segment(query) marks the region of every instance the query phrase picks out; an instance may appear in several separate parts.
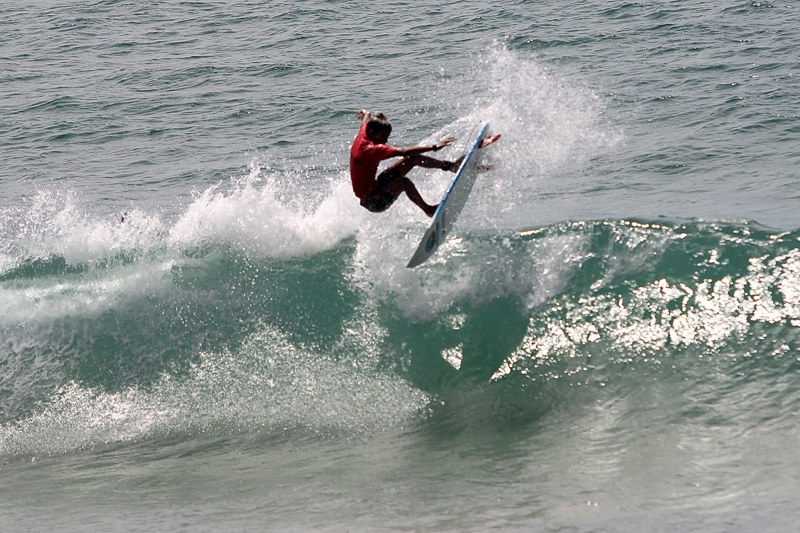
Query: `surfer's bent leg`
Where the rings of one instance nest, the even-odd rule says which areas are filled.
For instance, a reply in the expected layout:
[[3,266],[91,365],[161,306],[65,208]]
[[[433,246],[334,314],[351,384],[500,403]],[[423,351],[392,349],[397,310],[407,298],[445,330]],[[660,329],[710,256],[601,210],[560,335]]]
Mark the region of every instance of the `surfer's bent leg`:
[[438,205],[430,205],[425,202],[411,180],[406,177],[401,177],[393,182],[388,186],[388,190],[394,194],[398,195],[404,191],[410,200],[424,211],[428,217],[432,217],[434,214]]
[[[419,207],[430,217],[434,215],[438,205],[430,205],[424,200],[411,180],[405,176],[412,169],[417,166],[425,168],[436,168],[453,172],[457,170],[463,157],[453,162],[444,161],[422,155],[406,156],[388,167],[378,178],[379,188],[389,192],[395,198],[404,192],[413,203]],[[391,176],[391,182],[384,185],[382,182]]]
[[430,217],[435,213],[437,206],[431,206],[424,201],[411,180],[401,175],[397,168],[389,167],[378,176],[378,187],[372,194],[361,200],[361,205],[372,212],[379,213],[387,210],[404,191],[411,201],[418,206]]

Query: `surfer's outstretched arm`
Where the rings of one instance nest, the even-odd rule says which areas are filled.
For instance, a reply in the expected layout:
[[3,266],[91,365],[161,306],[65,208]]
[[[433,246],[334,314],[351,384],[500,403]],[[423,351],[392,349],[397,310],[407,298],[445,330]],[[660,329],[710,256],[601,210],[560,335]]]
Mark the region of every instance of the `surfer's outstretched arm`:
[[452,144],[457,139],[454,137],[446,137],[439,141],[437,144],[429,146],[415,146],[402,148],[398,147],[396,154],[402,157],[420,155],[427,152],[433,151],[437,151]]

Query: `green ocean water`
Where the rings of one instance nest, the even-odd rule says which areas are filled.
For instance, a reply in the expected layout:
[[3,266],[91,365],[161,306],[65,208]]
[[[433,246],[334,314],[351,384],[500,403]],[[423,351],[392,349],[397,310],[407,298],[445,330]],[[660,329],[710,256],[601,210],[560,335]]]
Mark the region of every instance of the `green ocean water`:
[[[793,531],[797,523],[800,289],[800,218],[797,214],[797,8],[775,4],[634,3],[545,6],[529,2],[371,5],[355,2],[166,2],[147,4],[105,1],[77,5],[55,2],[4,4],[0,21],[0,143],[0,522],[2,531]],[[426,226],[426,218],[404,198],[382,216],[361,209],[350,188],[346,163],[360,108],[381,109],[394,121],[393,144],[412,145],[452,134],[460,140],[442,157],[456,157],[481,120],[504,137],[481,156],[493,169],[481,175],[450,240],[423,267],[404,268]],[[449,176],[420,170],[411,176],[426,199],[442,196]]]

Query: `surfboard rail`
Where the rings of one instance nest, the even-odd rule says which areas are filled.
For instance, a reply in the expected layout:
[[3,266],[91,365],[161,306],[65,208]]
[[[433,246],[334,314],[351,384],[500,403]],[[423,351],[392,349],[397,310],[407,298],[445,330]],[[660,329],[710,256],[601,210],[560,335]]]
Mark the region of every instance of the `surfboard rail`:
[[477,135],[470,145],[459,167],[435,213],[431,223],[422,238],[414,254],[407,265],[407,268],[413,268],[423,263],[433,255],[441,243],[445,241],[449,230],[456,221],[468,198],[477,176],[477,160],[474,156],[479,144],[486,134],[489,125],[487,121],[481,125]]

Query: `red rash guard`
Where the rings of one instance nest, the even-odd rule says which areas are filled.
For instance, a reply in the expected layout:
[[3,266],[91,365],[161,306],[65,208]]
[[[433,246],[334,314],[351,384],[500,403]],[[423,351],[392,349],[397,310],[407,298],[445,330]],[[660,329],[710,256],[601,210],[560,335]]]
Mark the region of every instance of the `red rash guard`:
[[377,187],[377,181],[376,176],[379,162],[396,156],[397,148],[384,144],[375,144],[366,137],[366,121],[361,127],[351,149],[350,164],[350,169],[353,191],[358,198],[364,198],[370,195]]

